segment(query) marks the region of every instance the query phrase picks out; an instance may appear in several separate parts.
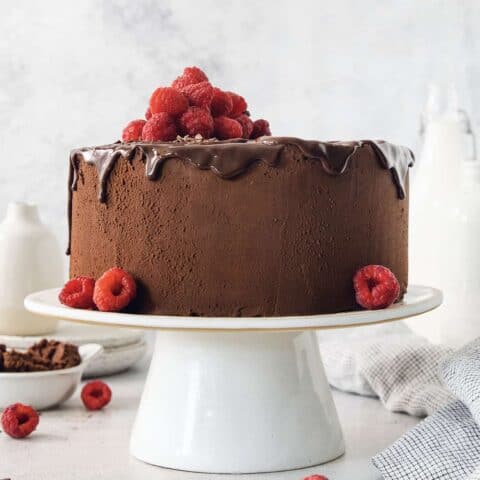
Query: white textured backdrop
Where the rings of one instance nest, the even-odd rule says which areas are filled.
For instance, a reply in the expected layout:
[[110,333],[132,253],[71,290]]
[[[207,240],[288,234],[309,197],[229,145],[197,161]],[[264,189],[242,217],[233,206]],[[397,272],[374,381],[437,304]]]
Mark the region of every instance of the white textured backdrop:
[[177,1],[169,0],[43,0],[2,0],[0,20],[0,218],[9,200],[24,199],[39,203],[44,218],[64,242],[66,235],[65,216],[67,164],[68,152],[72,147],[107,143],[117,140],[125,122],[143,115],[150,92],[157,86],[169,83],[185,66],[195,64],[205,69],[214,83],[244,95],[249,102],[253,115],[270,119],[273,133],[324,139],[381,138],[414,146],[428,81],[451,79],[459,85],[464,105],[474,113],[480,99],[480,36],[475,32],[480,22],[480,3],[475,0],[391,0],[343,0],[327,1],[307,0]]

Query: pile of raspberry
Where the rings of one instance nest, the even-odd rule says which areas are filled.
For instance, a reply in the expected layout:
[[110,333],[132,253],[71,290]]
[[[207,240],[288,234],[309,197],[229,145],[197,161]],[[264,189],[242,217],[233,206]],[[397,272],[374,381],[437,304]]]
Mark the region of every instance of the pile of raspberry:
[[144,141],[148,142],[165,141],[172,141],[179,137],[196,137],[200,136],[204,139],[214,138],[225,140],[236,138],[253,139],[266,135],[271,135],[269,122],[263,119],[252,121],[247,108],[247,103],[243,97],[235,93],[221,90],[210,83],[207,76],[200,68],[194,66],[185,68],[183,74],[173,81],[170,87],[159,87],[151,94],[149,105],[145,115],[146,120],[140,119],[129,122],[122,132],[122,142]]

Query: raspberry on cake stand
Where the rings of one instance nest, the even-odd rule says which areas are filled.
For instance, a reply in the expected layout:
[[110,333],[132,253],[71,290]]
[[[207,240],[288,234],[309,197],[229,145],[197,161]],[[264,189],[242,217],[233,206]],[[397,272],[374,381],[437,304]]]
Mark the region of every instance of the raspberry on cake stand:
[[402,301],[384,310],[360,311],[331,314],[290,317],[227,318],[142,315],[81,310],[65,307],[58,302],[58,288],[29,295],[25,301],[26,308],[32,312],[73,321],[129,327],[153,329],[157,331],[155,348],[131,439],[131,453],[140,460],[154,465],[188,471],[212,473],[261,473],[303,468],[327,462],[341,456],[345,450],[341,428],[323,367],[315,330],[358,326],[398,320],[424,313],[442,304],[442,294],[438,289],[411,285]]

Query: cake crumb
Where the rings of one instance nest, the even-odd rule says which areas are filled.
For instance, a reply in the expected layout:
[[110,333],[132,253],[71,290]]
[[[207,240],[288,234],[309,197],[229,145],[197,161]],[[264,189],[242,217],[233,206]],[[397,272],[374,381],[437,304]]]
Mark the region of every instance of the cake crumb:
[[32,345],[25,352],[12,349],[8,351],[5,345],[0,345],[0,371],[7,372],[35,372],[42,371],[57,370],[74,367],[81,363],[81,358],[77,346],[59,341],[43,339],[39,342]]

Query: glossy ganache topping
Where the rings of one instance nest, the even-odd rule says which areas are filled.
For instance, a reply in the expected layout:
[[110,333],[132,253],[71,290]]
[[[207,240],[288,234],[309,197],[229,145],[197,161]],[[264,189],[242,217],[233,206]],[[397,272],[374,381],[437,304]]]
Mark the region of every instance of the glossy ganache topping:
[[390,171],[400,199],[405,199],[405,182],[408,169],[414,162],[414,157],[410,149],[380,140],[365,140],[345,142],[325,142],[288,137],[263,136],[255,140],[235,139],[224,141],[181,138],[174,142],[162,143],[147,143],[143,142],[117,143],[110,145],[72,150],[70,158],[70,191],[76,190],[80,160],[96,167],[99,180],[99,200],[104,203],[107,199],[107,188],[108,177],[116,162],[121,158],[131,161],[137,157],[145,163],[145,173],[148,179],[153,180],[157,179],[165,162],[174,159],[182,160],[201,170],[209,170],[214,174],[224,179],[232,179],[246,172],[254,162],[263,162],[273,168],[279,164],[282,150],[288,145],[298,149],[305,158],[318,160],[325,172],[331,175],[340,175],[346,172],[349,164],[358,149],[368,144],[374,151],[382,167]]

